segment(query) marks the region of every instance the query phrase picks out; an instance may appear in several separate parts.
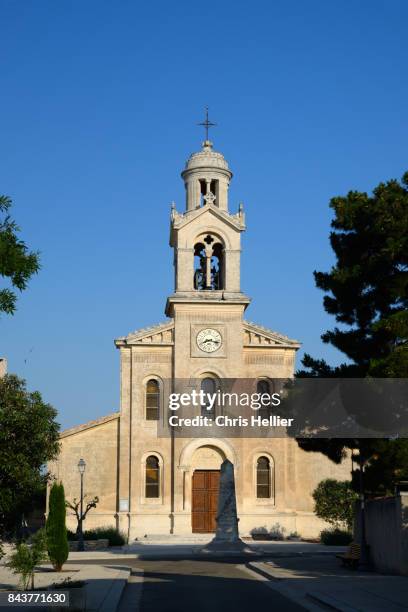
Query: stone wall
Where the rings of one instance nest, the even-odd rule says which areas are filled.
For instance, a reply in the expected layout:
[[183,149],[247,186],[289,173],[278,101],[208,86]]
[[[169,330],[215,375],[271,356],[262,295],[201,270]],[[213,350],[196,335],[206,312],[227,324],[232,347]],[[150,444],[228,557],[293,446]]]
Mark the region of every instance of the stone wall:
[[[84,547],[85,551],[103,550],[109,547],[109,539],[99,539],[97,540],[84,540]],[[69,541],[69,551],[78,551],[78,541]]]
[[[118,527],[116,516],[117,506],[118,450],[119,413],[114,413],[105,417],[71,429],[62,433],[60,439],[60,452],[56,461],[49,463],[48,468],[55,479],[62,482],[64,486],[66,499],[71,502],[80,497],[80,478],[77,465],[80,458],[86,460],[86,469],[84,475],[84,508],[88,501],[97,495],[100,500],[95,509],[91,509],[83,523],[84,531],[99,527]],[[77,521],[73,512],[68,507],[66,518],[66,527],[75,533],[77,526]],[[47,513],[48,511],[49,487],[47,493]]]
[[[369,549],[370,558],[376,570],[384,573],[408,575],[408,492],[400,492],[398,496],[366,501],[366,538]],[[360,534],[360,527],[359,520],[356,520],[355,539],[359,542]]]

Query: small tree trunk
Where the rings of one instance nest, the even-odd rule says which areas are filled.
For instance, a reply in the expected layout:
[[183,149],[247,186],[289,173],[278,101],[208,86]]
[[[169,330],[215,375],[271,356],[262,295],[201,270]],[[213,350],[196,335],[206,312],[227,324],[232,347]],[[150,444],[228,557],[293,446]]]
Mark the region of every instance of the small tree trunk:
[[34,590],[34,569],[31,575],[31,589]]

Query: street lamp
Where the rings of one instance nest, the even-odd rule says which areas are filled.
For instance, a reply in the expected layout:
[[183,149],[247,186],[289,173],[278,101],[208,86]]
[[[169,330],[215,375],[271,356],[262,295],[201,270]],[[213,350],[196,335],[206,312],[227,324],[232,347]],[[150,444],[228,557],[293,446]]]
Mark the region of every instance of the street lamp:
[[78,470],[80,474],[80,504],[79,527],[78,551],[84,551],[83,527],[83,478],[86,466],[86,464],[83,458],[81,458],[78,463]]
[[370,563],[369,552],[367,544],[366,531],[366,502],[364,478],[364,469],[370,459],[375,458],[379,458],[372,455],[368,459],[364,456],[360,445],[358,460],[360,469],[359,470],[360,517],[360,544],[361,548],[360,559],[360,565],[362,569],[369,567]]

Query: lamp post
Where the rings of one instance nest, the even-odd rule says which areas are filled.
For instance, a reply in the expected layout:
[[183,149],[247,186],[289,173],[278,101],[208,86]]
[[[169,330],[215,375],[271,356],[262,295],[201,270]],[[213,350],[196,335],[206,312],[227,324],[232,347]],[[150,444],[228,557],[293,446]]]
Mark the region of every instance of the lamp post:
[[[359,481],[360,503],[360,544],[361,548],[360,565],[361,569],[369,568],[370,562],[369,553],[366,536],[366,502],[364,478],[364,470],[365,466],[369,460],[364,455],[360,445],[359,458]],[[378,457],[375,454],[370,456],[370,459]]]
[[84,551],[83,527],[83,478],[86,466],[86,464],[83,458],[81,458],[78,463],[78,470],[80,474],[80,505],[79,524],[79,528],[78,551]]

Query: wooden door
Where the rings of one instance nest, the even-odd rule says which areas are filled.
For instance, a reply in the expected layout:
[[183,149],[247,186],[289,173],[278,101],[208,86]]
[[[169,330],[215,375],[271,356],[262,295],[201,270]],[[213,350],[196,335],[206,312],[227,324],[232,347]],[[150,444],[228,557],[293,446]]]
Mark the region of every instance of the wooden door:
[[212,533],[216,531],[216,519],[218,501],[219,483],[220,474],[219,470],[197,470],[193,472],[192,495],[192,533]]

